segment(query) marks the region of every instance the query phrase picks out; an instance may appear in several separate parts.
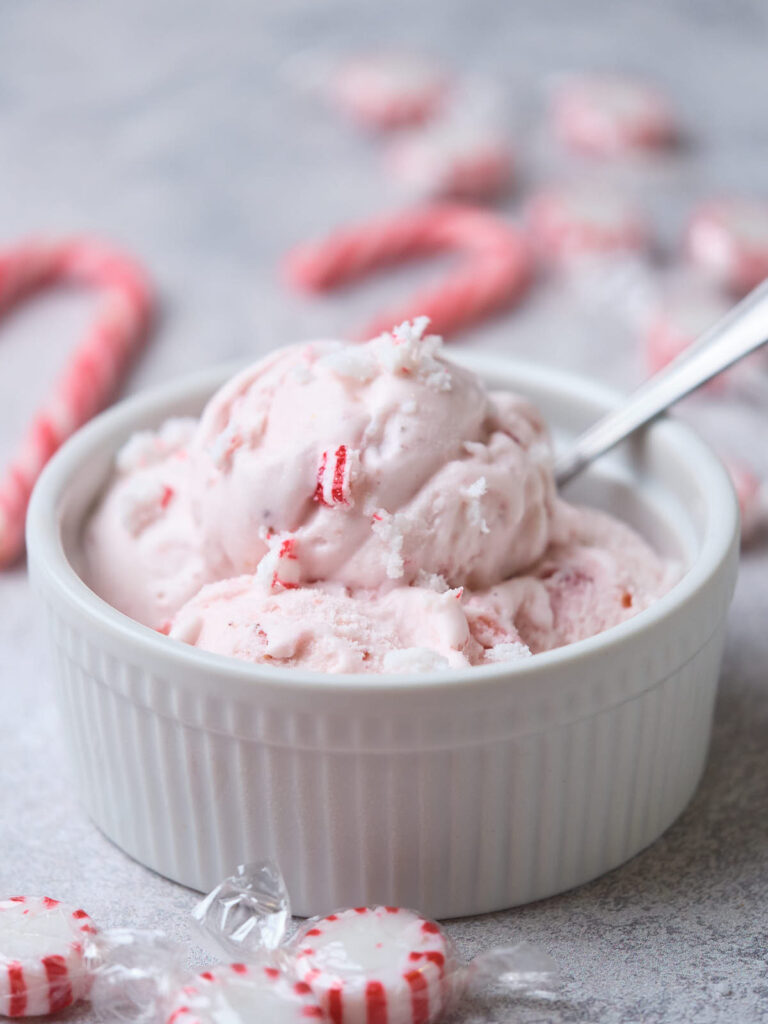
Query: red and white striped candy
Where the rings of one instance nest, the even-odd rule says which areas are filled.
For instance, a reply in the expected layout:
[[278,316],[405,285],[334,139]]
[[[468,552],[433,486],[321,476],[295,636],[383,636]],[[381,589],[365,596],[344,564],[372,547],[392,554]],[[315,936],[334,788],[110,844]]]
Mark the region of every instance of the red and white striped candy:
[[90,986],[90,978],[85,966],[84,945],[87,935],[95,934],[96,929],[85,911],[68,908],[56,900],[45,897],[28,897],[18,896],[0,901],[0,1016],[19,1017],[44,1015],[62,1010],[86,996]]
[[438,123],[434,127],[412,132],[405,137],[393,139],[385,158],[387,167],[394,178],[419,195],[447,198],[490,200],[502,195],[509,187],[513,179],[514,161],[510,144],[501,132],[478,128],[469,123],[455,124]]
[[[722,294],[701,282],[697,285],[673,289],[667,294],[648,319],[644,337],[645,358],[649,369],[653,374],[670,363],[701,338],[704,333],[727,314],[732,306]],[[721,373],[704,385],[704,389],[712,396],[730,391],[749,395],[764,377],[766,364],[764,352],[758,351]]]
[[265,538],[269,549],[257,566],[256,579],[260,584],[271,592],[299,588],[301,580],[301,568],[297,550],[297,540],[291,533],[271,534]]
[[340,445],[335,448],[326,450],[322,454],[318,470],[315,500],[329,507],[350,507],[354,504],[351,491],[351,485],[354,474],[359,463],[359,453],[345,445]]
[[165,1024],[306,1024],[324,1019],[323,1011],[304,982],[297,981],[275,966],[255,964],[233,964],[219,966],[200,974],[180,991],[172,1001]]
[[449,943],[438,925],[409,910],[379,906],[345,910],[307,923],[292,941],[298,976],[309,985],[333,1024],[433,1024],[449,1005],[455,963]]
[[[650,318],[645,335],[645,358],[650,372],[655,373],[671,362],[728,312],[730,305],[725,299],[713,292],[703,292],[700,288],[692,291],[682,290],[667,296]],[[708,386],[717,386],[718,376]]]
[[738,198],[724,198],[701,204],[693,213],[688,225],[685,244],[688,255],[692,262],[737,295],[744,295],[768,276],[768,202]]
[[649,246],[649,233],[647,223],[632,203],[614,193],[583,187],[565,187],[543,191],[532,199],[528,212],[528,224],[532,244],[544,264],[563,267],[584,258],[623,252],[640,252]]
[[768,524],[768,495],[765,485],[753,471],[741,461],[727,459],[725,463],[734,487],[739,505],[741,520],[741,538],[743,544],[748,545],[753,542]]
[[74,350],[48,398],[35,415],[6,471],[0,478],[0,566],[11,562],[23,548],[25,514],[32,488],[44,466],[53,453],[76,430],[108,402],[136,350],[145,339],[151,312],[151,298],[145,275],[129,258],[92,240],[77,239],[50,244],[30,242],[0,252],[0,304],[4,309],[34,290],[59,283],[84,285],[104,292],[104,302],[92,327]]
[[660,149],[672,143],[678,134],[675,116],[665,97],[657,90],[645,82],[617,75],[603,74],[584,74],[569,77],[559,85],[553,96],[552,113],[555,132],[563,144],[574,151],[591,155],[607,157],[631,151]]
[[341,230],[318,242],[302,244],[289,253],[285,265],[287,279],[294,287],[310,291],[330,290],[373,271],[404,261],[443,251],[455,251],[464,258],[439,284],[418,292],[400,306],[378,315],[359,332],[358,337],[366,339],[388,330],[394,324],[424,316],[428,317],[435,333],[447,336],[519,300],[531,281],[532,259],[524,237],[513,226],[489,212],[458,204],[443,203],[426,206],[388,215]]
[[371,54],[347,60],[340,65],[331,81],[331,93],[338,106],[346,113],[367,127],[385,130],[421,123],[431,117],[441,105],[447,91],[448,83],[444,72],[430,60],[406,54]]

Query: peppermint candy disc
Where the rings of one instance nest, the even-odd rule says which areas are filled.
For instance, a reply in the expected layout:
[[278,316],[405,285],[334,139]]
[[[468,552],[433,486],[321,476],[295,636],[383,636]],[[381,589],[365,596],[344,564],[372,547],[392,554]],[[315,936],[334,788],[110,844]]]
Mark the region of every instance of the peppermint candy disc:
[[739,506],[741,521],[741,535],[742,543],[747,546],[754,542],[763,531],[768,520],[768,496],[765,486],[758,476],[743,462],[728,459],[725,463],[735,490]]
[[677,291],[667,296],[655,310],[649,320],[645,338],[645,356],[649,370],[653,373],[657,372],[676,358],[729,311],[730,304],[718,294],[699,289]]
[[306,1024],[324,1019],[323,1010],[313,998],[307,985],[300,981],[296,982],[280,969],[272,965],[248,965],[236,963],[220,966],[200,974],[180,991],[172,1002],[165,1024],[269,1024]]
[[307,923],[292,941],[298,976],[308,984],[333,1024],[433,1024],[448,1006],[451,989],[451,978],[456,966],[450,946],[438,925],[409,910],[392,907],[375,906],[345,910]]
[[61,1011],[87,995],[90,982],[84,959],[84,946],[87,936],[97,931],[85,911],[72,909],[51,898],[18,896],[0,901],[0,1015],[11,1017],[37,1016]]
[[694,211],[687,229],[686,246],[689,257],[694,264],[738,295],[744,295],[768,276],[768,203],[738,198],[725,198],[702,204]]
[[544,191],[532,200],[528,213],[529,229],[534,247],[545,264],[562,266],[585,257],[620,252],[636,252],[648,247],[649,235],[647,224],[634,205],[619,195],[601,190],[577,186]]
[[[670,289],[648,317],[644,335],[645,362],[652,373],[658,372],[698,341],[703,335],[729,312],[731,304],[722,294],[703,283]],[[702,389],[711,395],[730,391],[749,395],[759,385],[765,374],[766,360],[764,351],[757,351],[710,380]]]
[[439,123],[394,140],[386,156],[388,168],[395,179],[418,195],[472,199],[493,199],[502,194],[509,186],[513,178],[514,162],[510,144],[501,131],[476,126],[467,121],[455,123]]
[[446,79],[441,69],[428,59],[405,54],[371,54],[347,60],[338,70],[331,84],[332,95],[341,109],[366,126],[381,129],[388,129],[421,123],[433,115],[442,101],[447,89]]
[[665,97],[647,83],[623,76],[603,74],[586,74],[570,77],[562,83],[554,95],[553,114],[555,132],[565,146],[572,150],[590,155],[607,157],[633,151],[659,149],[673,141],[677,133],[674,115]]

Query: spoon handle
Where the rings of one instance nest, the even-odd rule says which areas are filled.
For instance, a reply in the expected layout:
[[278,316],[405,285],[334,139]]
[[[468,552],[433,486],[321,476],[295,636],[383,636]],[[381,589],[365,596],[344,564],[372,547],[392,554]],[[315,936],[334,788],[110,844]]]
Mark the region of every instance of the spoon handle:
[[639,387],[620,407],[606,415],[578,438],[571,449],[556,461],[554,473],[558,485],[564,484],[598,457],[682,398],[768,341],[768,279],[751,292],[689,348],[670,364]]

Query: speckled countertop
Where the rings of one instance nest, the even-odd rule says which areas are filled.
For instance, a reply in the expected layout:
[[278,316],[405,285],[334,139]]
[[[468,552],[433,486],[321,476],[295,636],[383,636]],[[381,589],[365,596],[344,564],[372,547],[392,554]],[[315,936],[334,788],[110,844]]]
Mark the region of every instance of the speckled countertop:
[[[672,93],[691,132],[686,154],[639,188],[666,240],[677,236],[690,198],[720,189],[766,190],[768,123],[766,113],[768,9],[757,0],[649,0],[634,4],[540,0],[408,3],[392,0],[374,10],[349,2],[258,2],[27,0],[0,6],[0,220],[3,242],[31,233],[89,230],[113,237],[142,257],[158,282],[166,310],[156,341],[134,374],[130,390],[212,362],[264,351],[275,344],[352,327],[382,297],[404,286],[401,274],[320,304],[290,299],[277,284],[276,259],[289,243],[350,217],[393,204],[400,198],[381,177],[373,147],[296,88],[302,71],[331,56],[377,41],[431,52],[466,72],[489,75],[508,86],[522,138],[535,136],[535,113],[548,73],[581,66],[622,67],[648,73]],[[547,949],[562,966],[565,981],[558,1001],[466,1005],[461,1020],[622,1024],[754,1022],[768,1018],[768,679],[767,552],[758,548],[744,557],[731,619],[711,754],[702,785],[687,811],[659,842],[622,868],[579,890],[518,910],[450,923],[450,931],[464,954],[524,936]],[[98,833],[81,811],[71,785],[52,694],[55,683],[42,628],[23,566],[0,576],[0,891],[46,892],[83,905],[103,925],[157,926],[186,939],[188,911],[198,897],[133,863]],[[464,336],[466,344],[527,355],[534,337],[536,357],[588,372],[628,389],[642,373],[630,337],[614,317],[543,291],[525,309]],[[4,322],[0,344],[0,451],[2,456],[89,312],[87,298],[56,296],[29,305]],[[768,476],[764,416],[756,401],[691,402],[682,412],[727,453],[744,449]],[[537,156],[523,161],[523,177],[556,171]],[[85,1007],[65,1016],[70,1022],[97,1020]]]

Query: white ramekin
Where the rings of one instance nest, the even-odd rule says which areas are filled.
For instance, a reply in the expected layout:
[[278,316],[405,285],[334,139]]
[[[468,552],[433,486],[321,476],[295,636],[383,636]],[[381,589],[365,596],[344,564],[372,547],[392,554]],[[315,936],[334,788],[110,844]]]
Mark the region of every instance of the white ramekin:
[[[48,613],[60,678],[60,707],[82,797],[92,820],[123,850],[165,876],[206,891],[241,862],[273,857],[287,877],[295,912],[305,915],[374,902],[413,906],[434,917],[458,916],[505,908],[576,886],[618,865],[653,841],[680,814],[696,787],[706,757],[724,633],[737,566],[738,512],[729,479],[717,459],[685,425],[664,419],[581,478],[570,491],[624,517],[684,564],[682,580],[651,608],[601,635],[516,664],[415,676],[332,676],[259,667],[188,648],[126,618],[93,594],[77,575],[81,526],[106,479],[115,450],[133,430],[158,424],[167,415],[196,413],[230,371],[229,366],[124,402],[82,429],[49,464],[34,493],[27,523],[30,575]],[[617,396],[578,378],[496,357],[454,352],[453,357],[480,373],[492,386],[517,389],[537,401],[561,443],[617,401]]]

